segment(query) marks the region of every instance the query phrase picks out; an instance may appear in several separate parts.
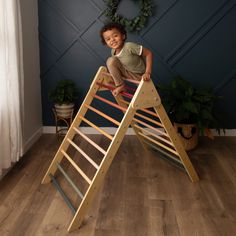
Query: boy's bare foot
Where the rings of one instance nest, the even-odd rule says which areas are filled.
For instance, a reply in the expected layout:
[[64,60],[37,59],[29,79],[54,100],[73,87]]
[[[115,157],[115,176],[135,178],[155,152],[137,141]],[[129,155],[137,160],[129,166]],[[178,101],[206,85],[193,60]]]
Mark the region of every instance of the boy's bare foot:
[[112,92],[113,95],[116,96],[123,91],[125,91],[125,86],[123,83],[122,85],[115,88]]

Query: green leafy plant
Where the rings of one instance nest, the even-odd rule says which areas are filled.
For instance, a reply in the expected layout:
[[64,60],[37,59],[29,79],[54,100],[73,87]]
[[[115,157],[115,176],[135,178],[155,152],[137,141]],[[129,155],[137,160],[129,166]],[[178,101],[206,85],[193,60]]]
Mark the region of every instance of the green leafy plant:
[[76,83],[75,85],[74,81],[67,79],[62,79],[64,80],[60,80],[57,84],[56,87],[49,92],[49,98],[52,102],[60,104],[66,103],[64,104],[74,103],[77,98],[78,98],[77,93],[78,93],[77,90]]
[[215,106],[216,102],[220,97],[214,94],[214,92],[210,89],[194,88],[191,83],[184,79],[179,76],[173,79],[170,84],[166,85],[160,84],[157,87],[161,94],[162,102],[171,121],[177,123],[193,124],[197,124],[201,134],[207,133],[209,130],[209,128],[216,128],[217,131],[220,132],[219,125],[218,121],[216,117]]
[[122,24],[128,31],[133,32],[137,32],[141,30],[145,25],[149,16],[151,16],[153,11],[153,5],[152,0],[142,0],[136,1],[138,0],[135,1],[139,3],[139,14],[135,17],[132,19],[128,19],[124,17],[123,17],[117,13],[118,6],[121,1],[119,0],[105,0],[106,4],[107,4],[107,8],[104,12],[104,15],[108,17],[114,22]]

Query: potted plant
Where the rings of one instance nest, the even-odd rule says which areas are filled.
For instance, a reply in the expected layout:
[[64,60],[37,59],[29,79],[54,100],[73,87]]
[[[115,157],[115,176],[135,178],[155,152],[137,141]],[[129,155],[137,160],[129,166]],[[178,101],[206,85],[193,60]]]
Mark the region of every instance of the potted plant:
[[198,143],[198,139],[199,133],[204,134],[211,138],[213,138],[209,128],[213,127],[217,129],[218,133],[220,131],[216,117],[214,112],[215,110],[215,103],[219,97],[214,94],[212,90],[208,89],[198,88],[194,88],[190,82],[178,76],[171,80],[170,84],[166,85],[160,84],[157,87],[161,94],[162,102],[176,130],[179,134],[183,144],[186,150],[190,150],[194,148]]
[[74,109],[74,103],[77,98],[78,98],[76,85],[73,80],[67,79],[61,79],[63,80],[59,80],[55,88],[52,89],[49,93],[49,99],[53,102],[54,102],[55,111],[56,113],[59,117],[68,118],[72,117]]

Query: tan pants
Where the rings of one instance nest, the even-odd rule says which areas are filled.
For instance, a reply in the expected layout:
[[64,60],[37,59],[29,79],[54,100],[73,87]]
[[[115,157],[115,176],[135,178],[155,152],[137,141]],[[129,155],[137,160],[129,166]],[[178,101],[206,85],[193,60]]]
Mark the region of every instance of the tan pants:
[[114,57],[109,57],[107,60],[107,67],[109,72],[112,76],[116,87],[123,85],[121,84],[124,84],[124,79],[128,78],[129,79],[141,80],[142,76],[143,75],[133,73],[126,70],[122,63],[120,61],[117,57],[113,56]]

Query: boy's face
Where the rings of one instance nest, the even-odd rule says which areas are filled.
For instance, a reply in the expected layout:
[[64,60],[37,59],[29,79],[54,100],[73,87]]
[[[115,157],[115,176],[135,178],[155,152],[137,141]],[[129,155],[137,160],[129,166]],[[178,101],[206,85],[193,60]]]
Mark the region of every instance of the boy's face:
[[115,28],[113,28],[113,29],[105,31],[103,34],[103,37],[108,47],[109,47],[116,50],[118,49],[118,50],[122,48],[124,43],[125,37],[125,35],[121,34],[119,30]]

